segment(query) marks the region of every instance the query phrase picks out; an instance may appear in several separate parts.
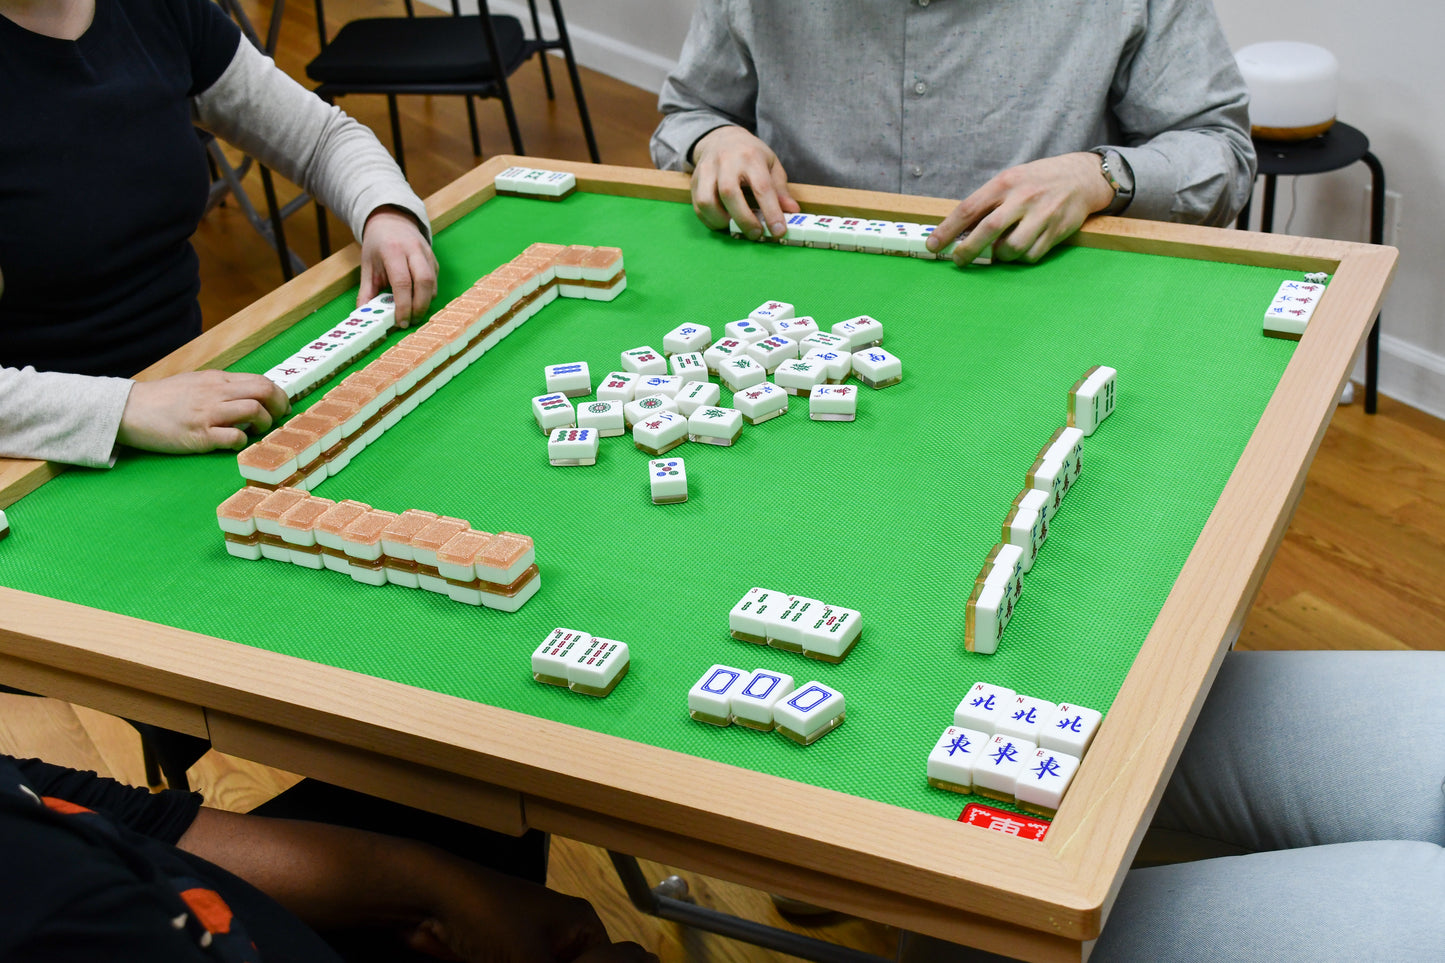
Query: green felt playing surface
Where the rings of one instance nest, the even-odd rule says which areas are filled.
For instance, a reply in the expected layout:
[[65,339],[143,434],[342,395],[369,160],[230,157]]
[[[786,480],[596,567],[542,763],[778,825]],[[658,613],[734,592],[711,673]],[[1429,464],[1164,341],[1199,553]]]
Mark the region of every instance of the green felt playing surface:
[[[557,299],[316,490],[393,511],[418,507],[468,519],[475,528],[534,536],[542,590],[515,615],[475,608],[415,589],[359,586],[340,574],[227,556],[213,510],[241,484],[231,453],[183,457],[125,454],[110,472],[71,470],[10,508],[13,536],[0,547],[0,584],[220,637],[952,818],[969,800],[925,785],[924,760],[968,687],[980,680],[1106,712],[1290,357],[1294,343],[1261,337],[1261,317],[1286,271],[1078,248],[1062,249],[1038,265],[959,270],[946,263],[749,243],[705,232],[686,205],[579,193],[560,203],[498,197],[437,238],[442,284],[436,308],[533,241],[621,246],[629,288],[613,303]],[[604,439],[595,467],[550,467],[529,399],[544,392],[543,365],[586,360],[596,384],[630,347],[661,344],[664,334],[686,320],[721,328],[770,298],[791,302],[824,327],[863,313],[884,323],[886,349],[903,359],[903,383],[861,395],[856,423],[810,421],[804,398],[783,417],[745,430],[733,448],[684,444],[690,500],[665,507],[651,504],[645,456],[627,436]],[[1118,409],[1084,445],[1083,473],[1058,513],[997,654],[964,652],[964,602],[1037,451],[1066,420],[1066,391],[1093,364],[1118,368]],[[811,747],[736,726],[724,730],[688,719],[685,692],[712,663],[776,670],[841,689],[847,701],[847,722]],[[840,666],[730,639],[727,612],[754,585],[859,609],[864,637]],[[632,671],[606,700],[532,682],[529,655],[556,625],[628,642]],[[236,370],[265,371],[348,313],[353,290],[237,364]]]

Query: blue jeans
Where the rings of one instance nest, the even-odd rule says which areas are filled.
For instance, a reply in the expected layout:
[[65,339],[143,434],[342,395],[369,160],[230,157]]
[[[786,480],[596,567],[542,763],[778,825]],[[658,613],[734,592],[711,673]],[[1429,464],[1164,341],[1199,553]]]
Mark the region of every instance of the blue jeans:
[[[1242,855],[1131,870],[1091,956],[1091,961],[1441,961],[1445,956],[1445,652],[1289,652],[1232,652],[1225,660],[1156,814],[1154,826],[1193,835],[1247,851]],[[925,938],[910,937],[899,958],[909,962],[998,959]]]

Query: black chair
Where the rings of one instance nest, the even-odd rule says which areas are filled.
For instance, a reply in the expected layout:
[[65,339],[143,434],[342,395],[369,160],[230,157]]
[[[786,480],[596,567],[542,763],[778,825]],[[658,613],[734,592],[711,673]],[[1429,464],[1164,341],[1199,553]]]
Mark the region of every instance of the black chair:
[[507,78],[535,54],[541,58],[549,100],[553,94],[546,52],[556,49],[563,51],[591,159],[599,163],[599,156],[560,2],[550,0],[557,35],[555,39],[542,38],[536,0],[529,0],[535,36],[528,40],[517,17],[490,14],[486,0],[479,0],[478,15],[461,15],[458,0],[452,0],[452,17],[414,17],[413,0],[405,0],[407,16],[359,19],[345,24],[332,41],[327,42],[323,0],[314,0],[322,51],[306,68],[307,76],[320,84],[315,92],[327,101],[346,94],[371,93],[387,96],[396,162],[405,170],[402,138],[396,99],[398,95],[452,94],[465,96],[475,156],[482,154],[472,97],[494,97],[501,100],[515,154],[525,153]]

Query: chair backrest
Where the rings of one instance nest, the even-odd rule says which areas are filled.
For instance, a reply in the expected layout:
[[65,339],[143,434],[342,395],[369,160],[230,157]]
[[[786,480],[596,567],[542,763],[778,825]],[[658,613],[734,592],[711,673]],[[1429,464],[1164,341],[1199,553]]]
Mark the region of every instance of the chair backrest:
[[[321,49],[326,48],[328,41],[324,8],[324,0],[314,0],[314,4],[318,34]],[[415,17],[414,0],[403,0],[407,17]],[[480,15],[490,16],[487,0],[477,0]],[[462,16],[460,0],[451,0],[452,16]],[[535,0],[528,0],[535,18]],[[236,0],[217,0],[224,6]],[[274,48],[275,40],[273,36],[269,41],[271,45],[268,51]]]

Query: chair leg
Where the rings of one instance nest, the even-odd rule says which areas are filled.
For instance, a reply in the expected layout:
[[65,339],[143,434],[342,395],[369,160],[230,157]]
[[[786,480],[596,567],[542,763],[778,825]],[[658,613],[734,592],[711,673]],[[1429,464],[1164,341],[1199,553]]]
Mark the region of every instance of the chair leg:
[[168,788],[186,790],[189,786],[187,771],[210,749],[209,741],[147,724],[126,720],[140,735],[146,768],[146,777],[149,784],[155,786],[159,784],[156,769],[163,775]]
[[483,152],[480,141],[478,125],[473,95],[464,95],[464,99],[468,117],[474,157],[480,158]]
[[[1367,150],[1362,159],[1372,172],[1371,239],[1372,244],[1383,244],[1386,194],[1385,173],[1381,162]],[[1379,347],[1381,317],[1377,315],[1368,337],[1366,355],[1366,377],[1364,411],[1368,414],[1375,414],[1377,409]]]
[[550,0],[558,33],[558,38],[562,48],[590,156],[593,163],[601,163],[593,129],[583,93],[580,78],[561,7],[560,0]]
[[388,94],[387,97],[390,122],[392,130],[394,150],[394,158],[401,171],[405,175],[405,167],[402,136],[397,100],[395,94]]
[[499,68],[504,63],[489,13],[484,2],[480,4],[480,20],[491,63],[498,67],[495,85],[496,91],[495,95],[502,103],[510,135],[514,153],[518,155],[526,155],[505,70]]
[[320,259],[324,259],[331,255],[331,247],[329,239],[329,223],[326,210],[319,200],[314,203],[317,220],[317,230]]
[[284,280],[289,282],[294,276],[289,256],[289,249],[285,238],[283,221],[275,190],[274,183],[270,170],[263,165],[258,165],[269,214],[269,218],[275,246]]
[[[544,79],[546,94],[549,101],[555,100],[555,93],[552,81],[548,62],[547,51],[543,50],[539,54],[539,60]],[[536,0],[528,0],[534,32],[534,36],[538,41],[542,41],[542,30]]]

